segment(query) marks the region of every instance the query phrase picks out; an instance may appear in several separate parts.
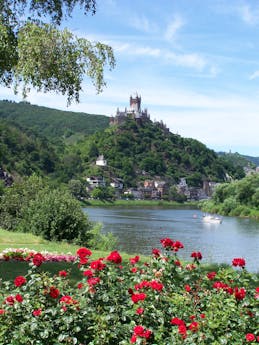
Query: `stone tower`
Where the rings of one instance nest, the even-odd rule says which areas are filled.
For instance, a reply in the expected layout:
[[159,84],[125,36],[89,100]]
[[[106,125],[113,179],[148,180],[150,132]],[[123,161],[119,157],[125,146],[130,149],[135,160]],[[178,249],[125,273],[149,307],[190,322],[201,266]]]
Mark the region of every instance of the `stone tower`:
[[135,97],[130,96],[130,110],[136,112],[136,113],[140,113],[141,111],[141,97],[139,97],[137,93],[136,93]]

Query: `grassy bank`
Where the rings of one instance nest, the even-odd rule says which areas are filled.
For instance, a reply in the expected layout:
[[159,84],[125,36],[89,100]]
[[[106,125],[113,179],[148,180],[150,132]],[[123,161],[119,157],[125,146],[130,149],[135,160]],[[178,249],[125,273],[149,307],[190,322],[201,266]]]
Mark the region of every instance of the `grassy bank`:
[[101,200],[91,199],[93,200],[88,200],[82,203],[82,206],[100,206],[102,207],[107,206],[134,207],[160,207],[179,208],[198,208],[198,202],[192,202],[180,203],[172,201],[156,200],[124,200],[120,199],[113,201]]

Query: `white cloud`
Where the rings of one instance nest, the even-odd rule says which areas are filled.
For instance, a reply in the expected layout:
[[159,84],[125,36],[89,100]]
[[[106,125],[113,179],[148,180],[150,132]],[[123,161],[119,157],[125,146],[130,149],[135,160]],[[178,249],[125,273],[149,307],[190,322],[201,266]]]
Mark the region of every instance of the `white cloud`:
[[238,7],[237,11],[241,17],[242,20],[246,23],[250,25],[255,25],[259,23],[259,8],[250,8],[252,7],[248,4],[244,4],[243,6]]
[[249,76],[249,80],[251,80],[255,79],[259,77],[259,70],[256,71],[252,74]]
[[143,31],[147,33],[152,33],[157,31],[157,25],[153,22],[152,22],[143,15],[141,16],[137,16],[129,17],[129,24],[135,28],[141,31]]
[[163,55],[166,59],[166,60],[176,65],[202,70],[207,64],[206,60],[201,56],[200,55],[195,53],[185,54],[177,54],[173,52],[168,52]]
[[175,38],[175,36],[177,32],[184,24],[184,22],[182,18],[181,18],[178,14],[168,26],[167,26],[164,37],[165,37],[166,40],[170,41]]

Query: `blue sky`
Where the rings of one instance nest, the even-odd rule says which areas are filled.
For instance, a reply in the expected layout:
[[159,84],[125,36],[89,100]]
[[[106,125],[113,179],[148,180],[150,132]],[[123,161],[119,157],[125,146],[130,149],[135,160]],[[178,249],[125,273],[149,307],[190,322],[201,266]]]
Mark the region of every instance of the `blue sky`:
[[[159,1],[145,0],[99,0],[96,16],[84,16],[78,9],[74,13],[73,18],[64,24],[77,35],[109,44],[113,47],[117,63],[113,71],[105,71],[107,86],[101,94],[97,95],[90,81],[86,79],[84,83],[84,91],[81,95],[81,103],[66,107],[66,100],[63,96],[32,92],[28,98],[31,103],[56,108],[97,114],[114,115],[118,106],[121,110],[129,106],[129,97],[136,92],[142,97],[142,108],[147,108],[152,120],[162,121],[169,127],[171,132],[196,139],[215,151],[237,152],[253,156],[259,156],[259,0],[163,0]],[[22,97],[14,97],[11,91],[1,87],[2,97],[19,101]]]

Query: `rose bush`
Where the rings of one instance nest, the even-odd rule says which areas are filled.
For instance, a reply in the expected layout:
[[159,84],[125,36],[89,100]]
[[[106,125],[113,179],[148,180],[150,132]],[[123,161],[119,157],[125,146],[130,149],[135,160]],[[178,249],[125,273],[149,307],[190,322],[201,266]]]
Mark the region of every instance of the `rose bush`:
[[45,272],[38,272],[38,267],[45,259],[43,254],[35,253],[30,257],[28,274],[16,277],[13,282],[6,282],[1,284],[0,327],[0,345],[44,344],[117,345],[141,344],[166,345],[179,344],[238,345],[259,343],[258,317],[259,291],[257,276],[245,270],[245,260],[241,258],[233,258],[233,268],[220,268],[216,271],[206,272],[201,267],[202,253],[194,252],[190,254],[191,262],[185,265],[178,257],[178,251],[184,247],[181,242],[168,239],[161,239],[162,250],[154,249],[149,261],[143,263],[137,255],[125,263],[118,251],[113,251],[107,257],[91,260],[91,250],[84,248],[78,249],[76,264],[82,275],[75,287],[71,284],[68,271],[60,271],[55,277]]

